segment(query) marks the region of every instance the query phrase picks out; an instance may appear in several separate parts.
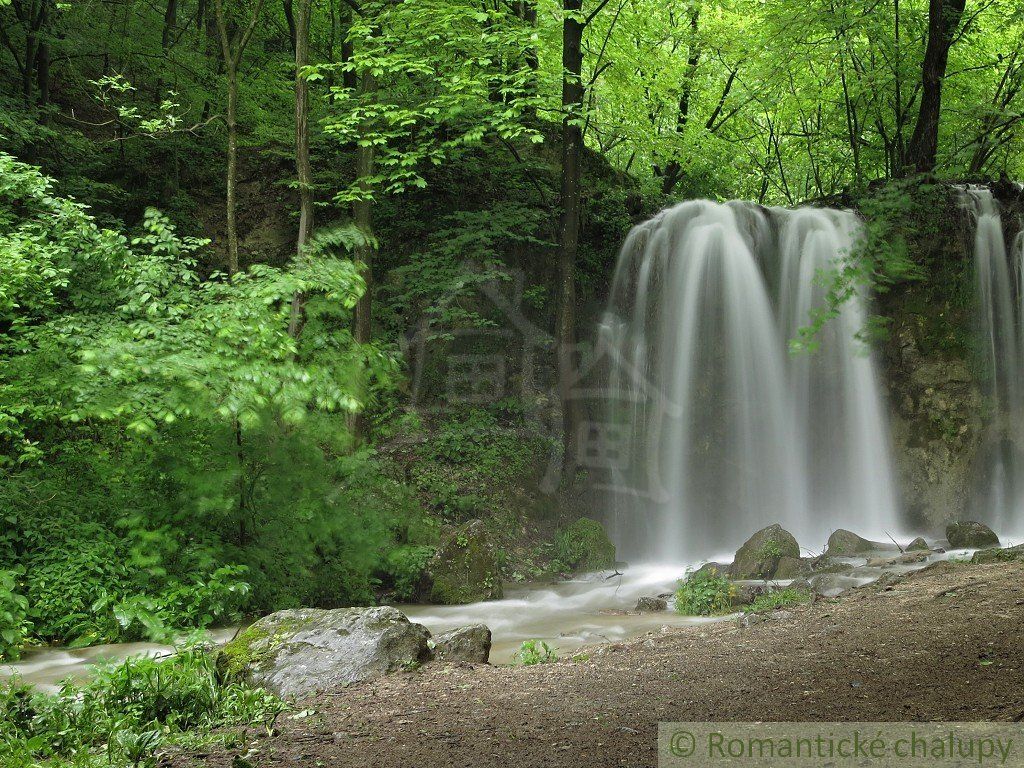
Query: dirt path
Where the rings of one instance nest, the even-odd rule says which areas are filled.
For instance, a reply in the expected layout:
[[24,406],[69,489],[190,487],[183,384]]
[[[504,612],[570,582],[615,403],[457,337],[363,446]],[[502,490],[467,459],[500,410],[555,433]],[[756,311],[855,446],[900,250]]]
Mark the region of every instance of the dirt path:
[[[870,720],[1024,720],[1024,562],[985,566],[941,564],[910,576],[889,587],[873,586],[794,610],[789,617],[741,627],[734,623],[672,629],[627,643],[595,648],[587,659],[525,668],[432,666],[303,702],[317,713],[303,719],[281,719],[279,736],[253,740],[259,751],[249,759],[254,766],[394,768],[585,766],[653,766],[658,720]],[[243,748],[209,755],[174,756],[174,768],[227,767]]]

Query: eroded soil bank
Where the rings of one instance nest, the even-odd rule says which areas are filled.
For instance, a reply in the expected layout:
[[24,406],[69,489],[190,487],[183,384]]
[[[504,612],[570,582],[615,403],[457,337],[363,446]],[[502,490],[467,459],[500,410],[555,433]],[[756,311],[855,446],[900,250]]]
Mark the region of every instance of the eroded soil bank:
[[697,627],[671,627],[629,642],[594,648],[587,659],[523,668],[434,666],[319,696],[298,705],[316,713],[296,720],[283,716],[273,739],[252,732],[243,747],[204,754],[175,754],[163,760],[175,768],[228,768],[241,752],[253,766],[407,767],[648,766],[655,764],[656,727],[661,720],[812,720],[831,721],[1024,720],[1024,562],[987,565],[940,563],[887,585],[883,581],[746,626],[733,622]]

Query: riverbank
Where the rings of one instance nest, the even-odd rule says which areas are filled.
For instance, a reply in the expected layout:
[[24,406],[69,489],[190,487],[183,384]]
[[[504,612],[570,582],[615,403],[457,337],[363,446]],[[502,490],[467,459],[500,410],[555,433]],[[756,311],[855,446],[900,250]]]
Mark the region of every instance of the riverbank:
[[240,753],[253,765],[414,767],[510,766],[645,766],[655,764],[656,722],[666,720],[894,720],[1024,720],[1024,562],[983,565],[945,563],[786,611],[746,626],[736,622],[658,630],[635,640],[596,647],[585,654],[534,667],[434,666],[329,693],[298,703],[298,709],[314,712],[300,719],[281,717],[273,739],[252,731],[246,746],[203,754],[178,753],[165,757],[162,764],[176,768],[228,768]]

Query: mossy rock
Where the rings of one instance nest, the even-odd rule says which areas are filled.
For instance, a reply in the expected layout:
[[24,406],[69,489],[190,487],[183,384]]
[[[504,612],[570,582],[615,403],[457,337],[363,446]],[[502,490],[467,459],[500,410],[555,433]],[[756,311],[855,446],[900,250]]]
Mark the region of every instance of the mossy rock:
[[1003,562],[1024,561],[1024,545],[1020,545],[1003,549],[997,548],[990,548],[977,551],[972,557],[971,562],[975,564],[986,564]]
[[297,696],[339,687],[415,667],[430,660],[429,633],[422,625],[411,623],[405,615],[392,607],[381,607],[332,610],[298,609],[281,611],[264,617],[246,629],[221,649],[217,657],[217,668],[223,678],[264,687],[280,696]]
[[930,548],[926,540],[922,537],[917,537],[908,545],[906,549],[908,552],[915,551],[930,551]]
[[891,545],[870,541],[848,530],[838,529],[829,537],[824,557],[850,557],[869,552],[881,551],[896,548]]
[[729,577],[735,579],[773,579],[783,558],[800,559],[799,544],[793,535],[777,524],[773,524],[755,533],[737,552],[733,562],[729,569]]
[[503,598],[501,574],[496,556],[483,522],[475,519],[456,529],[443,538],[428,566],[430,584],[429,595],[430,602],[437,604],[456,605]]
[[975,521],[956,521],[948,525],[946,529],[946,538],[951,546],[958,549],[967,548],[978,548],[998,546],[1000,542],[997,535],[987,526]]
[[562,529],[556,535],[554,553],[556,560],[569,569],[576,572],[595,571],[614,568],[616,560],[616,551],[602,524],[590,518],[581,518]]
[[775,572],[772,578],[783,580],[790,579],[795,579],[805,575],[810,572],[809,562],[799,557],[784,556],[780,559]]

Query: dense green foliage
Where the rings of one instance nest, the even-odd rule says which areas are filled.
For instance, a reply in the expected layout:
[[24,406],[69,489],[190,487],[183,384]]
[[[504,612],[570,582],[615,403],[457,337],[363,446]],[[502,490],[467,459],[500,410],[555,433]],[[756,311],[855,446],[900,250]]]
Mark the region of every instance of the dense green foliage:
[[229,726],[271,722],[285,709],[282,702],[264,691],[219,681],[211,656],[200,649],[188,649],[166,660],[134,659],[99,669],[94,679],[83,685],[65,684],[56,696],[37,693],[16,683],[0,687],[0,761],[11,768],[41,765],[87,767],[93,766],[138,767],[156,765],[156,751],[175,743],[197,743],[207,738],[234,739],[229,730],[210,737],[209,730]]
[[675,594],[675,609],[679,614],[701,616],[710,616],[728,612],[732,605],[732,598],[736,593],[735,586],[725,577],[712,570],[696,573],[680,581]]
[[[960,286],[955,266],[920,263],[913,244],[932,237],[942,180],[1020,173],[1024,112],[1024,22],[1012,0],[968,4],[949,43],[934,164],[913,159],[931,4],[657,0],[587,0],[578,12],[555,0],[315,0],[306,41],[293,5],[247,0],[173,0],[92,5],[51,0],[0,0],[0,573],[0,656],[14,657],[25,643],[168,639],[179,631],[284,607],[341,605],[420,597],[426,567],[444,528],[483,518],[505,577],[523,579],[558,570],[613,567],[615,553],[600,527],[540,488],[562,451],[551,337],[560,317],[592,318],[607,289],[617,246],[634,220],[679,197],[749,197],[768,204],[823,199],[856,205],[868,219],[863,241],[832,277],[830,299],[795,345],[813,349],[816,332],[854,292],[914,281],[927,269]],[[463,355],[500,356],[504,389],[491,401],[454,402],[445,361]],[[566,166],[581,166],[580,240],[561,291],[559,255],[566,252]],[[953,288],[917,298],[934,308],[934,344],[962,345],[948,320],[960,299]],[[582,23],[580,79],[565,69],[563,34]],[[696,608],[718,611],[722,586],[703,582],[689,586]],[[568,127],[582,131],[582,148],[558,146]],[[299,170],[308,139],[311,180]],[[229,241],[239,230],[237,265]]]

